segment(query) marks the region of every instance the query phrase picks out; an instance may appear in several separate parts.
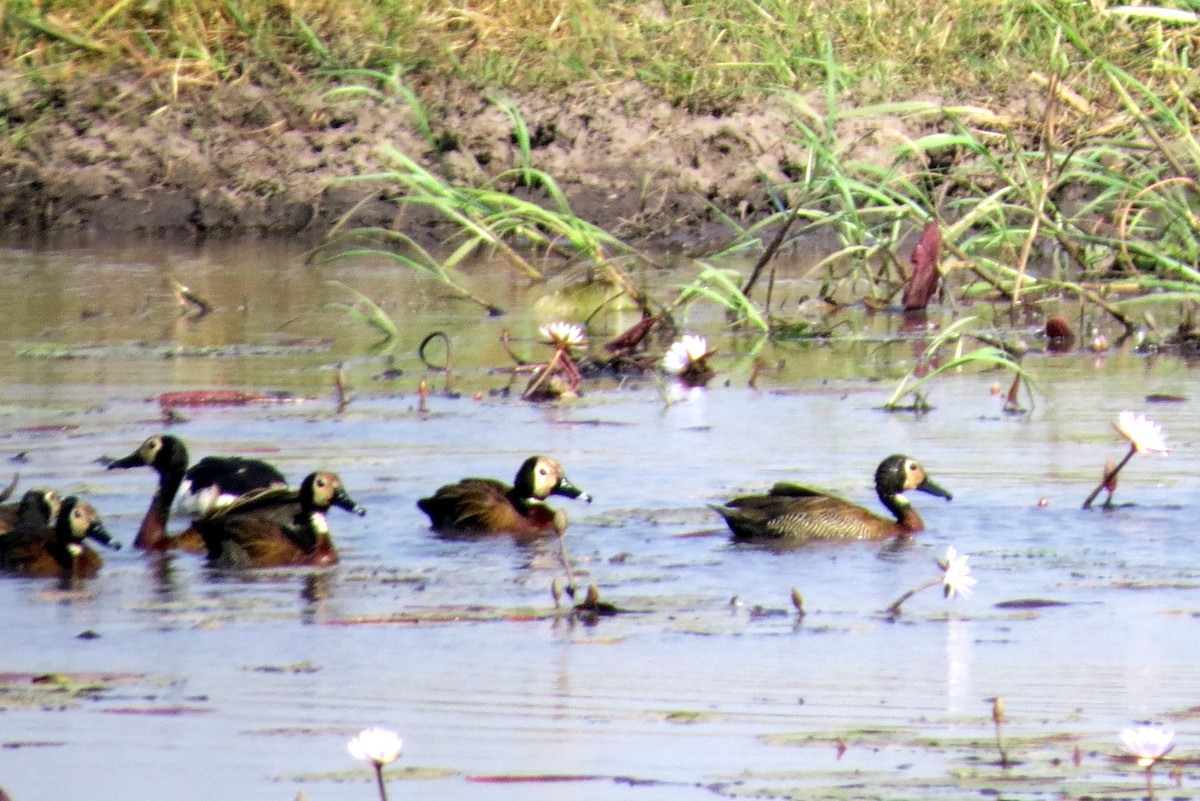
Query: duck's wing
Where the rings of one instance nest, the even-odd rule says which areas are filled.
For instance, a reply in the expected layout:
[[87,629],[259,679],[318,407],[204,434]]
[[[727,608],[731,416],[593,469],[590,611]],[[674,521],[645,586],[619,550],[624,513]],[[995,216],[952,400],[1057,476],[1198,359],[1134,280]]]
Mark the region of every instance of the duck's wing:
[[264,461],[239,457],[219,457],[209,456],[201,460],[186,471],[178,495],[178,507],[181,512],[195,516],[201,515],[216,507],[230,504],[241,496],[268,488],[287,487],[287,481],[277,468]]
[[498,480],[483,478],[468,478],[453,484],[442,486],[432,496],[420,499],[417,503],[418,507],[430,517],[432,527],[438,531],[473,532],[488,532],[505,530],[497,525],[506,514],[516,514],[508,495],[512,487]]
[[769,491],[768,495],[772,497],[802,498],[815,497],[828,497],[843,500],[838,496],[830,492],[790,482],[777,482]]
[[17,523],[18,517],[18,503],[12,502],[0,505],[0,536],[6,535],[13,530]]
[[253,490],[240,496],[227,505],[213,508],[200,517],[197,521],[222,519],[236,515],[272,515],[276,513],[285,514],[289,512],[294,515],[300,509],[300,497],[298,489],[286,487],[272,487]]
[[288,527],[268,518],[250,515],[240,515],[216,522],[205,535],[210,558],[224,566],[239,568],[272,567],[302,564],[309,553],[294,540],[295,532]]
[[252,490],[286,484],[286,479],[278,469],[265,461],[234,456],[209,456],[200,460],[186,471],[185,478],[194,490],[214,485],[219,486],[223,493],[242,495]]
[[713,507],[724,516],[735,537],[746,539],[779,539],[804,540],[857,539],[875,537],[880,526],[889,523],[865,509],[836,496],[797,485],[783,485],[783,492],[777,492],[781,485],[776,485],[769,494],[736,498],[730,501],[723,507]]
[[55,539],[54,530],[48,527],[26,526],[12,530],[0,537],[0,569],[8,570],[25,571],[43,563],[49,563],[52,559],[50,548]]

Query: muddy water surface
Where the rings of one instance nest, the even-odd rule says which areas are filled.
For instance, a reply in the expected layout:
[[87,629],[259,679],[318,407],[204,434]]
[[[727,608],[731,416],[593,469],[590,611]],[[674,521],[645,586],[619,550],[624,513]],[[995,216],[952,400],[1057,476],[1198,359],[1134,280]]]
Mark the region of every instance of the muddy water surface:
[[[945,375],[932,386],[933,414],[887,415],[878,410],[912,360],[913,342],[887,343],[899,321],[848,310],[846,336],[824,344],[767,344],[723,332],[720,314],[697,306],[682,319],[718,347],[718,378],[704,391],[647,379],[594,381],[579,401],[540,407],[497,392],[512,383],[499,334],[509,328],[519,356],[544,359],[535,328],[566,313],[545,287],[528,287],[497,264],[473,268],[474,288],[511,312],[495,319],[409,274],[366,263],[310,268],[284,246],[243,246],[190,251],[148,248],[0,252],[0,342],[7,376],[0,388],[0,451],[25,488],[44,484],[91,499],[117,537],[131,543],[156,481],[150,470],[107,472],[103,465],[166,427],[156,397],[167,391],[228,388],[286,395],[289,402],[186,408],[170,427],[195,453],[264,454],[296,482],[316,467],[337,470],[368,516],[330,515],[343,564],[328,571],[215,572],[193,557],[110,553],[100,577],[67,591],[43,580],[0,580],[0,784],[18,801],[101,798],[373,799],[371,775],[346,754],[345,741],[364,726],[387,725],[406,737],[405,756],[387,770],[393,799],[679,799],[764,796],[808,798],[1117,795],[1144,793],[1142,773],[1118,760],[1118,730],[1143,719],[1170,722],[1180,758],[1200,753],[1200,648],[1195,637],[1200,560],[1194,525],[1200,474],[1197,377],[1184,361],[1125,353],[1027,358],[1042,390],[1029,416],[1002,415],[990,374]],[[779,551],[732,545],[709,504],[786,479],[827,487],[877,509],[869,481],[880,458],[897,451],[917,457],[956,498],[914,497],[929,529],[903,548],[856,544]],[[552,453],[596,502],[566,502],[575,569],[625,613],[591,622],[556,614],[548,587],[561,572],[553,543],[445,540],[433,534],[413,503],[440,484],[469,474],[509,478],[527,454]],[[1109,423],[1122,408],[1142,409],[1164,424],[1173,453],[1130,462],[1113,512],[1079,510],[1106,459],[1124,454]],[[934,561],[951,545],[968,554],[979,583],[970,598],[945,600],[936,588],[913,596],[896,622],[879,613],[904,591],[940,575]],[[425,370],[413,352],[424,334],[440,329],[452,335],[455,397],[435,393],[422,413],[414,390]],[[402,338],[391,345],[335,304],[352,300],[331,277],[369,294],[397,320]],[[201,321],[179,319],[165,280],[180,279],[217,307]],[[999,694],[1008,708],[1004,734],[1016,766],[998,766],[989,699]],[[337,364],[343,364],[355,398],[339,412],[331,389]],[[692,276],[667,272],[645,278],[664,297]],[[632,320],[598,317],[590,333],[601,340]],[[1146,405],[1150,392],[1185,396],[1184,403]],[[790,590],[801,590],[809,614],[796,618]],[[746,386],[756,355],[772,368]],[[1185,765],[1180,794],[1197,781]]]

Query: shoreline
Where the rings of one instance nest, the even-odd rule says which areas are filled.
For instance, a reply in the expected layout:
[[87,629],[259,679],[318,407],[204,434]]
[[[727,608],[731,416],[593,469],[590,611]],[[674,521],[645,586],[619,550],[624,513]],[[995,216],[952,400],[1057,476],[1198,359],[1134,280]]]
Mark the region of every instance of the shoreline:
[[[402,100],[329,100],[323,88],[273,90],[239,81],[189,93],[164,106],[140,96],[138,82],[114,76],[66,91],[57,107],[29,116],[24,134],[0,142],[0,242],[119,237],[232,238],[297,238],[316,245],[333,227],[383,226],[402,231],[423,244],[439,242],[456,231],[433,212],[389,201],[403,188],[395,181],[363,182],[344,179],[389,171],[381,147],[388,143],[445,181],[477,187],[523,164],[512,117],[501,105],[509,102],[529,131],[529,164],[556,181],[575,216],[626,240],[677,250],[734,233],[723,214],[746,226],[777,211],[772,189],[798,178],[807,156],[792,121],[805,98],[780,94],[727,114],[691,114],[660,99],[636,82],[574,88],[551,97],[512,93],[500,101],[451,81],[422,87],[422,113],[428,115],[428,130],[422,136],[418,116]],[[913,133],[897,118],[856,121],[849,136],[859,156],[865,148],[881,152]],[[496,186],[533,201],[548,202],[546,192],[521,189],[504,177]]]

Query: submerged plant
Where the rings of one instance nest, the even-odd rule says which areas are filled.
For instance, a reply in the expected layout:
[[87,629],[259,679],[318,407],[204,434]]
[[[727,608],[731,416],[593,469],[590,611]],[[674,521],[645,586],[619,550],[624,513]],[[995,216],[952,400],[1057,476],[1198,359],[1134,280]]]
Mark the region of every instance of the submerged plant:
[[[314,260],[321,254],[332,251],[332,255],[321,255],[321,263],[368,258],[386,260],[433,278],[453,293],[480,306],[491,316],[501,316],[504,310],[471,292],[456,271],[457,266],[470,254],[471,249],[460,248],[444,259],[438,259],[410,237],[402,233],[374,227],[356,229],[340,234],[331,234],[329,240],[308,253],[305,259]],[[373,325],[377,325],[376,321],[367,319]]]
[[[902,378],[892,395],[884,405],[885,410],[893,411],[905,408],[920,411],[927,411],[930,407],[921,389],[927,383],[941,374],[970,365],[1009,370],[1023,379],[1027,387],[1032,387],[1032,379],[1007,349],[993,344],[983,345],[967,353],[962,352],[962,339],[969,334],[964,329],[976,319],[968,316],[948,326],[930,341],[912,369]],[[930,365],[934,363],[939,351],[952,344],[956,347],[955,356],[950,360],[931,369]],[[909,395],[914,396],[913,404],[908,407],[901,406],[900,402]]]
[[382,774],[382,768],[400,756],[403,744],[402,738],[394,731],[378,727],[374,727],[363,731],[349,741],[347,748],[350,754],[357,759],[370,762],[374,768],[381,801],[387,801],[386,789]]
[[354,303],[336,303],[331,305],[344,311],[351,317],[376,329],[383,337],[377,344],[381,347],[391,345],[399,336],[398,330],[393,320],[377,303],[364,293],[338,280],[327,280],[328,285],[342,289],[354,298]]
[[922,591],[939,585],[943,586],[943,596],[948,599],[960,595],[965,597],[970,595],[973,585],[978,582],[970,573],[967,554],[959,554],[955,546],[951,545],[947,549],[944,560],[940,559],[936,561],[942,571],[942,575],[906,592],[885,610],[890,617],[899,617],[902,604],[914,595]]
[[695,298],[703,298],[723,307],[731,318],[738,322],[743,322],[764,332],[769,330],[769,323],[757,307],[738,286],[736,273],[701,264],[702,269],[698,277],[689,285],[682,287],[681,293],[676,303],[685,302]]
[[1165,454],[1169,452],[1161,427],[1141,414],[1127,410],[1121,412],[1113,425],[1119,435],[1130,443],[1130,449],[1122,460],[1110,469],[1106,466],[1106,472],[1101,482],[1084,501],[1083,508],[1088,509],[1102,490],[1109,489],[1110,495],[1116,486],[1117,476],[1121,470],[1135,454],[1147,455],[1157,453]]
[[1135,758],[1138,766],[1145,768],[1147,790],[1150,801],[1154,801],[1153,776],[1154,766],[1166,756],[1173,748],[1174,731],[1159,725],[1142,725],[1122,730],[1120,735],[1124,749]]

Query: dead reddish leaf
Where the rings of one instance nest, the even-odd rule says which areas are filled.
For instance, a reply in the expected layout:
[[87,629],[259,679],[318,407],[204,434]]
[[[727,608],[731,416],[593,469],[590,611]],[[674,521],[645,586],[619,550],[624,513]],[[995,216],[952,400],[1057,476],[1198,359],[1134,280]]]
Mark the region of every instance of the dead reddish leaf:
[[940,277],[937,267],[941,241],[940,230],[936,221],[930,221],[926,226],[911,256],[913,273],[903,295],[903,308],[907,311],[924,310],[937,290]]
[[615,338],[604,345],[605,350],[614,353],[630,353],[642,342],[660,318],[656,316],[646,316]]

